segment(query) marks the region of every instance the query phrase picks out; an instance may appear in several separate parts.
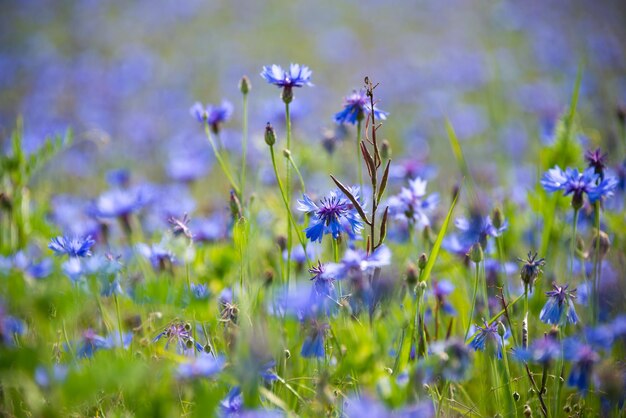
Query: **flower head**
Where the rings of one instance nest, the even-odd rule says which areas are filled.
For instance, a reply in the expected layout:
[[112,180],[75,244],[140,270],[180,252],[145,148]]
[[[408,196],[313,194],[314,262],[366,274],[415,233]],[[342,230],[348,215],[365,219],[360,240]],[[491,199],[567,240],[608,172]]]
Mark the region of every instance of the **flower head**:
[[195,117],[198,122],[208,124],[212,132],[216,134],[219,133],[220,128],[223,123],[230,119],[233,111],[233,105],[228,101],[224,100],[220,105],[207,105],[205,109],[201,103],[197,102],[190,108],[191,115]]
[[454,339],[443,341],[437,341],[429,345],[429,354],[428,358],[423,360],[423,365],[426,371],[426,381],[433,381],[439,378],[443,380],[456,382],[464,380],[468,377],[468,373],[471,366],[471,360],[469,348],[460,340]]
[[191,292],[194,298],[198,300],[203,300],[208,299],[209,295],[210,295],[210,291],[207,285],[203,284],[199,284],[191,283]]
[[545,365],[550,363],[553,359],[558,359],[561,353],[561,346],[557,341],[549,337],[545,337],[536,340],[527,348],[519,348],[514,351],[514,357],[520,361],[529,362]]
[[499,323],[494,321],[491,325],[486,321],[484,321],[484,327],[476,325],[477,330],[476,334],[469,344],[475,351],[484,351],[486,347],[489,342],[496,342],[497,352],[498,358],[502,358],[502,351],[503,347],[502,340],[498,331]]
[[334,289],[335,291],[334,283],[335,279],[330,275],[326,273],[325,265],[318,261],[318,264],[310,268],[308,273],[312,274],[311,280],[313,283],[313,289],[319,296],[324,297],[329,296],[334,298]]
[[172,216],[168,218],[168,222],[171,226],[172,231],[175,236],[183,235],[191,240],[193,237],[193,235],[188,225],[189,225],[190,220],[186,212],[181,219]]
[[307,85],[311,86],[310,77],[311,79],[312,71],[307,66],[291,63],[289,69],[289,70],[283,70],[281,66],[274,64],[270,66],[264,66],[260,75],[269,83],[283,88],[300,87]]
[[[334,119],[339,124],[347,123],[354,124],[364,119],[365,115],[371,113],[371,105],[364,89],[357,91],[355,91],[350,95],[345,98],[345,102],[343,110],[335,114]],[[374,104],[374,117],[378,120],[385,120],[388,114],[389,113],[379,110]]]
[[409,181],[409,188],[402,188],[400,193],[394,196],[390,197],[388,204],[390,213],[397,219],[406,220],[412,226],[424,227],[430,225],[429,215],[434,211],[439,201],[439,195],[434,193],[426,197],[426,189],[427,181],[418,177]]
[[594,203],[599,200],[612,196],[614,190],[618,182],[613,176],[601,179],[593,167],[588,168],[581,173],[578,169],[568,168],[564,171],[556,165],[555,167],[547,171],[542,178],[541,183],[544,188],[547,192],[555,192],[563,189],[565,196],[572,194],[572,206],[576,209],[580,209],[583,204],[583,198],[586,193],[590,203]]
[[178,321],[170,324],[152,340],[156,342],[164,338],[167,340],[166,345],[166,349],[170,343],[175,343],[178,353],[184,353],[188,350],[194,348],[199,352],[203,352],[204,347],[195,341],[192,334],[192,328],[189,323],[179,322]]
[[53,251],[57,255],[67,255],[70,257],[87,257],[92,255],[90,249],[96,242],[89,236],[84,237],[72,236],[60,236],[52,239],[48,246],[49,249]]
[[187,362],[180,364],[177,371],[177,375],[179,379],[187,380],[197,378],[204,378],[211,377],[219,373],[224,368],[225,360],[222,356],[214,357],[207,353],[200,353],[198,356]]
[[269,83],[282,88],[281,97],[284,103],[289,104],[293,99],[293,87],[300,87],[307,85],[312,86],[310,80],[312,73],[310,69],[306,66],[292,63],[290,66],[288,71],[282,69],[279,65],[264,66],[260,75]]
[[606,168],[606,159],[609,154],[602,154],[600,148],[597,148],[595,151],[587,150],[585,154],[585,159],[588,164],[588,167],[594,169],[595,174],[597,174],[601,180],[604,179],[604,172]]
[[568,386],[577,387],[581,393],[585,394],[589,387],[594,364],[600,360],[600,356],[594,350],[590,345],[583,343],[576,339],[572,338],[564,341],[564,357],[568,360],[572,362],[572,366],[568,380]]
[[573,302],[576,297],[576,289],[568,290],[569,285],[560,286],[553,282],[553,290],[546,292],[546,295],[550,297],[540,312],[540,320],[545,323],[553,325],[565,325],[566,323],[570,323],[574,324],[578,322],[578,319]]
[[[324,235],[331,234],[334,239],[338,239],[342,232],[346,232],[352,240],[361,232],[363,225],[358,213],[354,206],[346,196],[339,190],[335,190],[330,192],[328,196],[321,199],[319,205],[312,201],[308,195],[304,194],[303,199],[298,201],[298,209],[311,215],[310,226],[305,229],[306,237],[313,242],[317,241],[321,242]],[[350,192],[359,200],[359,190],[355,187]]]
[[321,323],[315,320],[311,320],[309,328],[309,332],[302,346],[301,352],[301,356],[305,358],[317,357],[320,358],[325,356],[325,338],[326,332],[329,327],[329,325],[325,323]]
[[532,288],[537,277],[542,272],[542,268],[545,264],[545,259],[543,258],[537,259],[538,253],[537,255],[536,251],[534,255],[529,250],[526,261],[518,257],[519,261],[523,263],[522,267],[520,271],[520,275],[521,279],[525,286],[527,286],[529,291],[532,292]]

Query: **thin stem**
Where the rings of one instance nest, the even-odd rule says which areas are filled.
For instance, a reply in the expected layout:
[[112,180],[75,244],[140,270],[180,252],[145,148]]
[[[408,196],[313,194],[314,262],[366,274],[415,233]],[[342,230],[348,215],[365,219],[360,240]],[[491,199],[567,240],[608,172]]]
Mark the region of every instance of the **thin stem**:
[[302,193],[306,193],[305,183],[300,171],[293,158],[289,152],[286,157],[288,161],[296,172],[297,175],[299,180]]
[[476,263],[476,268],[474,288],[473,290],[472,305],[464,338],[464,341],[467,341],[468,334],[472,323],[475,310],[477,295],[479,279],[479,265],[480,264]]
[[310,262],[308,255],[306,251],[306,244],[300,233],[298,231],[296,227],[296,223],[294,218],[291,212],[283,186],[278,173],[274,151],[273,146],[270,146],[270,151],[272,162],[273,167],[276,179],[283,202],[288,215],[288,219],[296,230],[296,234],[303,249],[307,262]]
[[[287,287],[289,284],[290,279],[292,244],[293,239],[292,232],[292,226],[289,221],[287,224],[287,250],[286,275]],[[291,166],[287,160],[286,163],[286,200],[287,210],[291,215],[290,203],[292,198],[291,189]],[[285,116],[287,136],[286,143],[287,141],[287,148],[291,153],[291,127],[289,103],[285,103]],[[295,229],[295,222],[294,227]],[[305,253],[306,255],[306,248]]]
[[577,225],[579,213],[579,209],[574,209],[573,230],[573,234],[571,240],[571,251],[570,268],[570,272],[573,279],[574,277],[574,261],[576,257],[576,251],[577,229]]
[[216,146],[210,131],[209,125],[205,122],[205,132],[213,151],[216,158],[222,170],[229,181],[232,188],[239,197],[240,195],[240,190],[231,174],[225,161],[224,161],[220,152]]
[[[480,270],[481,275],[483,276],[482,279],[483,288],[484,296],[484,300],[486,315],[488,316],[490,315],[489,304],[488,293],[488,289],[486,280],[487,280],[484,267],[485,260],[483,258],[482,265],[478,262],[476,266],[478,272]],[[481,268],[479,270],[479,267],[483,267]]]
[[596,325],[599,317],[599,274],[600,252],[600,204],[598,200],[594,205],[594,220],[596,231],[594,251],[593,280],[593,286],[591,303],[592,309],[592,316],[591,321],[592,325]]
[[116,312],[118,325],[118,329],[120,340],[121,347],[123,350],[124,346],[123,331],[119,304],[118,297],[116,293],[114,293],[114,300],[116,308]]
[[362,163],[361,159],[360,138],[360,134],[361,130],[362,120],[357,118],[356,137],[356,163],[358,171],[358,178],[359,182],[360,190],[363,190],[363,182]]
[[248,95],[243,93],[243,100],[242,141],[242,151],[241,174],[241,178],[240,182],[241,186],[241,194],[242,204],[244,204],[245,198],[246,173],[247,161],[247,150],[248,128]]
[[508,393],[507,399],[509,404],[509,408],[513,410],[516,417],[517,415],[517,410],[515,407],[515,401],[513,397],[513,393],[511,385],[511,375],[508,360],[508,355],[506,349],[505,343],[504,336],[501,336],[502,352],[502,358],[504,365],[505,376],[506,386]]

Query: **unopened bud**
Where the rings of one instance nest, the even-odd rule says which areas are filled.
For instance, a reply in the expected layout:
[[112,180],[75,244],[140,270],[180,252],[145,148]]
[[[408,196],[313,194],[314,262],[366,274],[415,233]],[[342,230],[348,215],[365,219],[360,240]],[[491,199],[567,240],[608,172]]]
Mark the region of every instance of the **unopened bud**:
[[426,282],[422,281],[420,281],[417,287],[418,287],[419,290],[423,292],[427,287],[427,286]]
[[575,239],[576,239],[575,244],[575,253],[576,257],[583,259],[587,258],[588,254],[585,250],[585,243],[582,237],[578,235],[577,235]]
[[284,351],[284,355],[286,359],[290,359],[291,355],[290,350],[286,349]]
[[279,247],[281,251],[284,251],[286,249],[287,245],[287,239],[284,235],[280,235],[276,237],[276,242]]
[[270,286],[272,283],[274,279],[274,271],[270,269],[266,269],[264,273],[264,278],[265,284],[266,286]]
[[194,345],[192,340],[188,339],[190,340],[186,340],[185,344],[188,349],[191,349],[193,346]]
[[411,289],[416,285],[418,280],[419,274],[415,265],[411,263],[407,266],[406,277],[407,284],[411,286]]
[[265,130],[265,141],[267,145],[272,146],[276,143],[276,135],[274,129],[271,124],[267,122]]
[[501,210],[499,208],[495,208],[492,215],[493,219],[492,220],[493,225],[496,229],[500,229],[504,224],[504,217]]
[[504,324],[500,321],[498,321],[497,331],[499,336],[503,339],[506,334],[506,328]]
[[604,231],[600,231],[599,233],[595,235],[592,241],[592,249],[594,253],[597,251],[600,258],[604,258],[608,252],[611,244],[610,238]]
[[392,152],[390,144],[388,140],[384,139],[381,144],[381,155],[382,159],[386,160],[391,158]]
[[286,149],[284,149],[283,152],[283,156],[288,159],[292,158],[291,157],[291,153],[290,150]]
[[572,409],[570,405],[566,405],[565,407],[564,405],[563,411],[568,414],[571,413]]
[[478,263],[482,261],[484,257],[482,246],[478,243],[474,243],[467,254],[470,260],[475,263]]
[[424,253],[423,253],[419,256],[418,263],[418,267],[420,270],[424,270],[427,264],[428,260],[428,256]]
[[250,79],[246,76],[244,75],[241,79],[239,83],[239,88],[240,92],[244,95],[247,95],[251,89],[251,84]]
[[524,409],[523,413],[525,417],[532,417],[532,411],[529,405],[527,403],[525,406],[524,404]]
[[520,395],[517,391],[513,392],[513,398],[516,402],[520,400]]

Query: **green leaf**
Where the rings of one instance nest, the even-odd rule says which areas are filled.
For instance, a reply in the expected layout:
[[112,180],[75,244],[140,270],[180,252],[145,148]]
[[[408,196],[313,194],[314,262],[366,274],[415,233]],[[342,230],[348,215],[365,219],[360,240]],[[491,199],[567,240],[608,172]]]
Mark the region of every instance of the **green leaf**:
[[445,219],[439,232],[436,239],[424,270],[420,279],[421,281],[426,282],[429,278],[434,265],[437,259],[440,248],[442,244],[443,239],[446,233],[457,201],[460,194],[460,189],[458,194],[456,194],[452,202]]

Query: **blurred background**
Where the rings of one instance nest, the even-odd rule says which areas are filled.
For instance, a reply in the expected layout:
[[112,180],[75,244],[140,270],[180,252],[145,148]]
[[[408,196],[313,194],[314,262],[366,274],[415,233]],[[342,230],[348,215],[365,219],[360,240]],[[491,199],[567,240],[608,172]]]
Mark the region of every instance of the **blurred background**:
[[[175,180],[190,165],[207,174],[212,157],[203,133],[188,111],[195,101],[206,103],[232,102],[236,109],[221,138],[234,153],[240,144],[241,95],[236,85],[243,74],[252,80],[250,131],[258,153],[264,152],[262,134],[266,121],[273,121],[281,131],[283,109],[278,90],[258,77],[263,65],[301,63],[312,68],[314,87],[297,89],[293,109],[297,141],[310,143],[319,155],[326,137],[341,137],[331,116],[341,109],[343,97],[362,85],[365,74],[379,83],[379,107],[391,113],[385,133],[393,145],[394,153],[418,162],[433,159],[440,164],[450,157],[444,127],[445,117],[450,119],[471,158],[522,157],[526,149],[550,142],[555,120],[568,105],[578,69],[582,68],[581,123],[590,134],[592,143],[616,144],[617,129],[616,110],[626,103],[626,7],[623,1],[570,1],[477,2],[460,0],[413,1],[397,0],[378,1],[294,0],[247,1],[157,0],[118,1],[108,0],[22,0],[0,2],[0,138],[6,143],[19,115],[24,117],[27,146],[35,150],[46,136],[72,127],[76,141],[53,168],[70,177],[89,178],[107,169],[128,168],[156,181]],[[257,164],[254,148],[250,165]],[[445,141],[439,152],[436,144]]]

